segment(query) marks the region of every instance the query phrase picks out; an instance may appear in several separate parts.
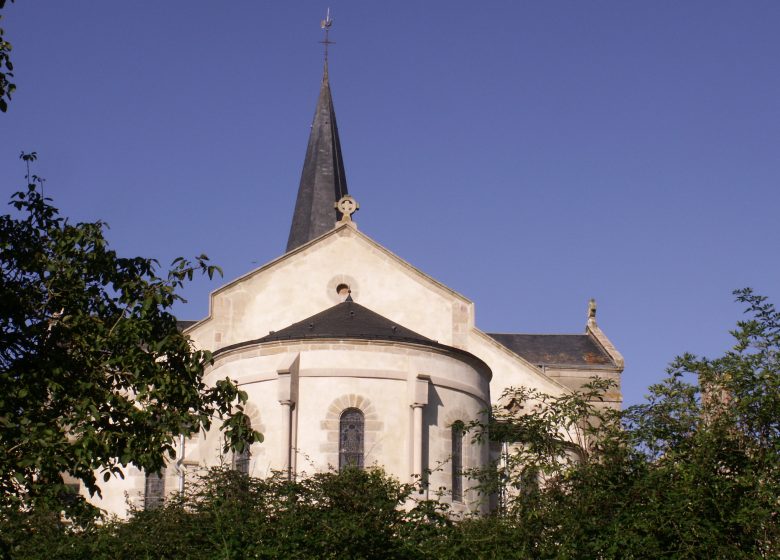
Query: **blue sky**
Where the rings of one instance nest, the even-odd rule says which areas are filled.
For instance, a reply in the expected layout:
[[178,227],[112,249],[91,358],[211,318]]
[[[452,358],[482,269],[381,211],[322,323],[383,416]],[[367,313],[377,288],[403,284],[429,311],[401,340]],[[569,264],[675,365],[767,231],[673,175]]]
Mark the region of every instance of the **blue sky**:
[[[491,332],[582,332],[589,297],[598,298],[600,324],[627,359],[623,390],[627,405],[639,402],[675,355],[687,351],[716,357],[731,345],[728,331],[742,315],[730,292],[746,285],[780,303],[779,213],[780,203],[780,2],[713,1],[383,2],[332,0],[333,26],[330,73],[350,191],[362,205],[356,218],[361,230],[419,268],[476,302],[477,326]],[[3,10],[7,39],[12,42],[18,89],[8,114],[0,114],[0,195],[5,198],[25,184],[18,152],[36,150],[40,159],[34,171],[47,179],[46,192],[72,220],[107,220],[111,244],[123,254],[153,256],[165,263],[180,255],[208,254],[229,280],[283,253],[322,69],[319,21],[328,5],[316,2],[94,1],[18,1]],[[202,280],[189,287],[180,317],[197,320],[207,313],[207,293],[221,283]]]

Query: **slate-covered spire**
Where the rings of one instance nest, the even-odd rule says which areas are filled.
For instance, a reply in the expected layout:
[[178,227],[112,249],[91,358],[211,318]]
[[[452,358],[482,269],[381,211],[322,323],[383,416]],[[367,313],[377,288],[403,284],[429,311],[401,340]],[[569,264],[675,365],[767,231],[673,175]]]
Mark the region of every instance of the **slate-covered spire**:
[[326,59],[321,87],[309,139],[287,246],[288,252],[334,228],[339,215],[333,205],[348,193],[343,161],[328,75],[328,68]]

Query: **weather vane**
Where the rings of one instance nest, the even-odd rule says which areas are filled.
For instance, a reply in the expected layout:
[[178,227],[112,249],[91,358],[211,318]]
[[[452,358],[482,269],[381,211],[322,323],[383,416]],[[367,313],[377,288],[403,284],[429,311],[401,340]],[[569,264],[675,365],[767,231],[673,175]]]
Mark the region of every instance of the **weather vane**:
[[330,10],[328,7],[326,14],[326,18],[321,21],[321,27],[324,31],[325,35],[324,40],[319,42],[325,45],[324,50],[324,54],[325,62],[329,61],[328,60],[328,46],[335,43],[329,40],[329,31],[333,23],[333,20],[330,15]]

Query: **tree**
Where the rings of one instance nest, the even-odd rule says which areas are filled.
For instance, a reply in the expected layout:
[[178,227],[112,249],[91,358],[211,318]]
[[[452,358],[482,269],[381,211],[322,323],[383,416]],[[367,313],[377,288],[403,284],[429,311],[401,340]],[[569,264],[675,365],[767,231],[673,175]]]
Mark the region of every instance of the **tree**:
[[471,423],[470,429],[478,440],[488,439],[501,444],[503,450],[498,461],[485,470],[478,470],[472,474],[479,479],[484,493],[498,492],[501,496],[501,507],[511,509],[519,502],[524,501],[529,492],[534,492],[542,480],[549,481],[570,472],[571,468],[598,460],[606,447],[624,442],[620,429],[620,411],[601,406],[604,393],[615,385],[613,381],[593,377],[582,389],[556,396],[524,387],[509,387],[500,398],[502,404],[492,408],[488,426],[476,421]]
[[602,405],[602,396],[614,385],[612,381],[594,377],[582,389],[556,396],[525,387],[509,388],[502,396],[500,405],[493,408],[488,426],[473,422],[471,429],[477,439],[489,438],[503,449],[499,459],[487,468],[472,472],[483,494],[497,494],[500,498],[496,519],[469,521],[464,527],[467,531],[488,532],[498,541],[484,544],[505,547],[494,557],[533,558],[598,558],[604,556],[598,539],[607,534],[613,517],[609,510],[622,502],[614,496],[632,480],[631,476],[637,465],[637,453],[633,453],[626,433],[622,428],[620,411]]
[[780,314],[766,298],[755,294],[749,289],[734,291],[737,301],[745,305],[749,318],[739,322],[731,333],[735,340],[734,348],[715,360],[685,354],[674,361],[664,382],[652,387],[648,402],[627,410],[626,422],[635,446],[645,454],[649,474],[642,482],[641,500],[636,501],[632,522],[658,550],[674,550],[687,557],[734,558],[777,557],[780,553],[780,377]]
[[108,247],[102,222],[71,224],[39,193],[28,172],[28,189],[11,197],[15,214],[0,216],[0,482],[0,505],[16,507],[55,502],[66,492],[63,472],[81,481],[91,493],[100,492],[96,471],[107,481],[113,475],[123,476],[123,467],[133,464],[151,473],[160,469],[168,458],[175,456],[174,439],[179,434],[187,436],[209,428],[216,417],[222,420],[226,448],[239,449],[262,438],[258,432],[244,430],[246,418],[241,407],[247,396],[226,378],[209,387],[203,382],[204,368],[211,360],[210,353],[194,349],[187,337],[180,333],[171,310],[181,287],[199,271],[210,277],[219,270],[202,255],[191,262],[176,258],[169,273],[160,276],[155,259],[121,257]]
[[[8,102],[16,88],[15,84],[8,79],[13,77],[13,65],[9,54],[12,49],[12,44],[4,40],[4,29],[0,26],[0,111],[6,112],[8,107]],[[0,0],[0,10],[5,6],[6,0]],[[2,15],[0,15],[0,20],[2,19]]]
[[[513,443],[492,479],[508,488],[501,535],[508,525],[514,547],[524,558],[729,558],[777,558],[780,551],[780,314],[767,299],[746,289],[735,292],[737,301],[745,305],[749,318],[739,322],[734,332],[735,347],[715,360],[687,354],[674,360],[663,383],[652,386],[647,402],[616,414],[594,406],[602,386],[596,385],[560,398],[522,389],[511,391],[511,407],[496,409],[490,435],[495,439]],[[530,484],[529,473],[539,474],[539,484]]]

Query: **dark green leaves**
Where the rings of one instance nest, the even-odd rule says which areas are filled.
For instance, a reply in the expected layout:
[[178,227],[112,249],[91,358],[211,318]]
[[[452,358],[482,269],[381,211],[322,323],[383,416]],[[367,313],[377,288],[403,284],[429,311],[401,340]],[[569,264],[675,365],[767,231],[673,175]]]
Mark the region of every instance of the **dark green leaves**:
[[[15,194],[11,202],[18,214],[0,216],[0,421],[0,506],[58,499],[64,471],[79,481],[91,492],[99,492],[95,471],[102,472],[103,481],[122,474],[121,467],[131,464],[155,472],[174,454],[173,440],[180,434],[189,435],[210,426],[213,417],[224,419],[228,448],[262,440],[259,433],[242,430],[243,412],[233,406],[247,399],[229,379],[208,388],[203,383],[204,368],[211,360],[210,353],[194,350],[189,340],[179,332],[171,308],[180,297],[177,292],[195,273],[211,275],[220,271],[201,254],[193,263],[177,258],[171,270],[160,275],[158,264],[153,259],[119,257],[104,239],[104,223],[68,223],[32,183],[26,191]],[[20,156],[28,164],[36,159],[34,152]]]
[[[0,112],[6,112],[13,93],[17,86],[9,80],[13,77],[13,65],[10,58],[10,53],[12,49],[12,44],[5,40],[5,34],[4,29],[0,26]],[[5,0],[0,0],[0,10],[5,6]],[[2,20],[2,15],[0,15],[0,23]]]
[[[506,520],[512,528],[515,547],[527,558],[774,558],[780,555],[780,429],[780,315],[766,299],[748,290],[738,290],[736,299],[745,305],[748,318],[737,323],[734,348],[715,360],[686,354],[674,360],[664,381],[651,387],[648,400],[619,414],[597,409],[598,385],[591,391],[555,397],[520,388],[509,395],[516,407],[496,409],[490,437],[512,444],[493,472],[495,486],[504,490]],[[533,493],[526,491],[528,470],[543,474]],[[574,461],[569,452],[573,443],[581,450]],[[490,471],[482,476],[490,483]]]

